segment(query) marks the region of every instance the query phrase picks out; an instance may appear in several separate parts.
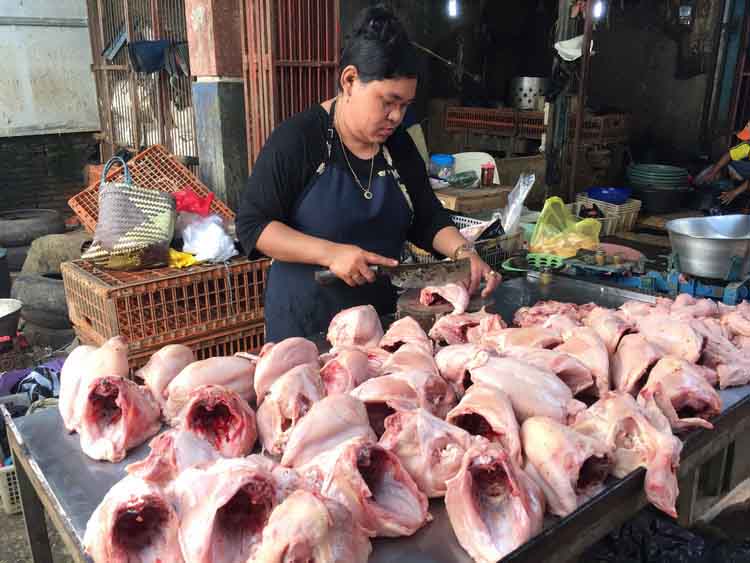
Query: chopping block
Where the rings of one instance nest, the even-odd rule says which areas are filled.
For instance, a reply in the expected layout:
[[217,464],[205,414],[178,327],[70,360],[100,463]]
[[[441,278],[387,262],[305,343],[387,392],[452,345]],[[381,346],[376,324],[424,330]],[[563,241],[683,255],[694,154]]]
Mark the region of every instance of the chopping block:
[[[416,320],[426,333],[430,330],[436,321],[440,318],[453,312],[453,307],[449,302],[426,306],[420,303],[419,298],[421,289],[411,289],[402,293],[399,297],[397,303],[396,318],[399,319],[409,316]],[[470,301],[468,306],[465,312],[471,313],[479,311],[484,307],[489,307],[494,305],[494,299],[490,298],[482,298],[480,294],[476,294]]]

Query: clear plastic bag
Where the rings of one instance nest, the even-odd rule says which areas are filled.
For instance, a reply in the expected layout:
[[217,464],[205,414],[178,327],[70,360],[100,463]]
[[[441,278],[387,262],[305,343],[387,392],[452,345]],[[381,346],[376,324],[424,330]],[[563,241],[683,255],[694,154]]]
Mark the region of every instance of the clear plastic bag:
[[535,183],[535,174],[521,174],[518,179],[513,191],[508,195],[508,203],[504,211],[502,221],[502,226],[506,234],[513,234],[518,228],[520,223],[520,219],[525,201]]
[[215,214],[203,217],[193,213],[180,213],[178,219],[178,226],[177,230],[184,242],[183,251],[195,255],[196,260],[200,262],[224,262],[238,254],[233,239],[228,235],[221,217]]
[[599,237],[601,229],[601,223],[595,219],[578,220],[567,208],[560,197],[552,197],[547,200],[531,237],[529,248],[530,252],[545,254],[552,254],[566,258],[574,257],[580,249],[595,250],[599,245]]

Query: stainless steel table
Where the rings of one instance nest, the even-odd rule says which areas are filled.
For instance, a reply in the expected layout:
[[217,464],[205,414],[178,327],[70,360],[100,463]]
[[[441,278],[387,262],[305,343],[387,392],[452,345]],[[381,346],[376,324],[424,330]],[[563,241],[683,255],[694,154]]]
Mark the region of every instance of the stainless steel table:
[[[16,419],[5,418],[18,479],[30,545],[35,563],[52,562],[44,517],[45,509],[76,561],[87,561],[82,549],[82,538],[88,518],[110,487],[123,477],[126,464],[144,458],[149,449],[145,444],[132,451],[126,460],[117,465],[89,460],[80,450],[78,435],[66,435],[57,408]],[[566,562],[579,555],[588,547],[629,519],[647,504],[643,488],[644,470],[640,469],[621,480],[612,479],[604,491],[564,519],[548,518],[543,532],[507,557],[505,561],[537,563],[541,561]],[[696,469],[750,428],[750,386],[721,391],[724,407],[723,413],[712,421],[716,428],[712,431],[698,430],[686,437],[680,466],[681,494],[678,511],[689,510],[697,485]],[[441,499],[430,503],[434,521],[410,538],[374,540],[371,561],[379,563],[406,561],[413,563],[471,562],[469,557],[456,542]],[[612,308],[633,297],[648,298],[631,293],[572,280],[555,280],[550,284],[540,284],[538,280],[518,278],[503,285],[496,296],[497,308],[507,319],[520,306],[551,298],[582,303],[591,300]]]

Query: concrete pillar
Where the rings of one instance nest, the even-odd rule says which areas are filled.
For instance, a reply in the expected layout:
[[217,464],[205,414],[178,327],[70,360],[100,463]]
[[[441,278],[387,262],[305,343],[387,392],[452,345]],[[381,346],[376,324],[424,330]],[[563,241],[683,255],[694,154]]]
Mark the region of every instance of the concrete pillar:
[[242,62],[240,0],[186,0],[185,9],[190,56],[191,72],[196,79],[192,86],[196,121],[196,128],[201,180],[232,208],[236,211],[248,176]]

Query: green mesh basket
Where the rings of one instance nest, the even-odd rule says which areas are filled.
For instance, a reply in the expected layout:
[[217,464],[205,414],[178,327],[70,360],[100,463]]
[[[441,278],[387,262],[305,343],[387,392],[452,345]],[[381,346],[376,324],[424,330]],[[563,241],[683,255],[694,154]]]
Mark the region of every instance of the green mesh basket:
[[505,261],[502,266],[504,270],[512,272],[542,271],[547,271],[561,269],[564,265],[564,259],[559,256],[547,254],[529,253],[524,257],[522,256],[512,257]]

